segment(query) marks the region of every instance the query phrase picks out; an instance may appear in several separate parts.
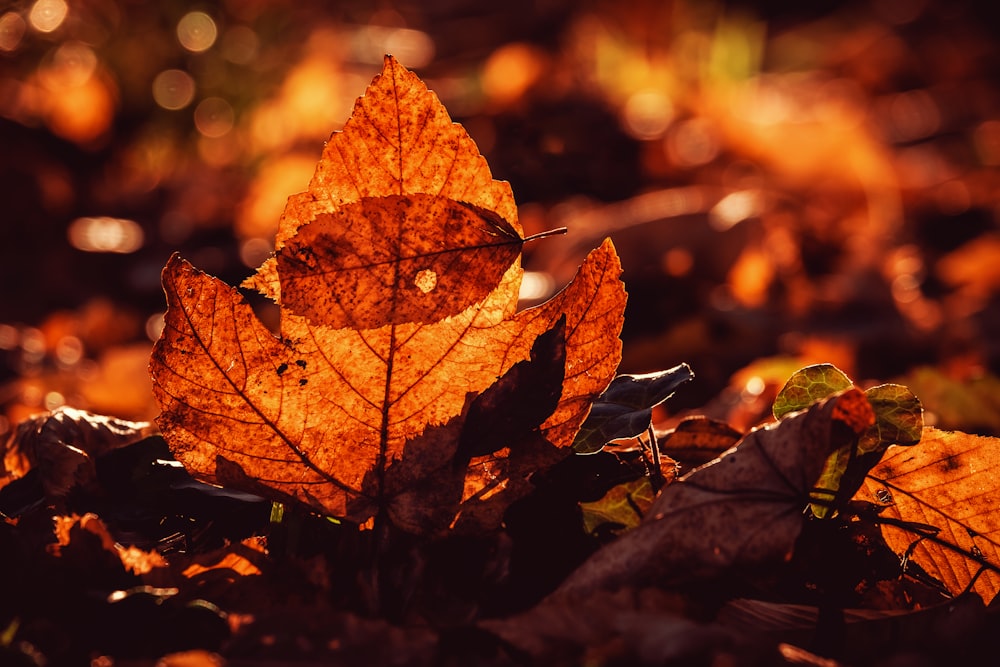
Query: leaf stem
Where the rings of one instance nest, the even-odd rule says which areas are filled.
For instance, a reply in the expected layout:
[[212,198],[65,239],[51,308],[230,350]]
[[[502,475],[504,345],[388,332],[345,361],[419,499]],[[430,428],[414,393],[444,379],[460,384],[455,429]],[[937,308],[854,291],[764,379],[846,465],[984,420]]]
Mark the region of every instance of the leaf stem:
[[664,480],[661,467],[661,458],[658,446],[658,442],[655,433],[654,428],[651,422],[647,430],[652,459],[652,466],[653,486],[657,489],[663,485]]
[[524,238],[523,242],[533,241],[557,235],[562,235],[568,233],[568,228],[564,226],[550,230],[544,231]]

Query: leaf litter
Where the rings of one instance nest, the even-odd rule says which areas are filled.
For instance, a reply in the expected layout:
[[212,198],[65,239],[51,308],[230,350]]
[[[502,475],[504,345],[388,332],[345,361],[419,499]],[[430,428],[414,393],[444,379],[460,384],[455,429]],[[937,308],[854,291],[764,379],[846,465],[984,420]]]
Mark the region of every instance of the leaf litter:
[[[997,592],[995,439],[923,428],[921,404],[905,386],[885,384],[862,391],[830,364],[798,370],[774,401],[775,422],[744,434],[722,422],[690,417],[656,441],[652,410],[692,377],[687,365],[643,376],[616,375],[625,296],[618,257],[609,240],[592,251],[564,291],[537,308],[516,311],[523,237],[509,185],[494,179],[471,139],[419,79],[388,56],[384,68],[324,150],[307,191],[291,197],[279,223],[275,252],[245,283],[281,306],[278,336],[263,326],[239,291],[174,256],[162,272],[169,314],[150,363],[165,442],[143,425],[65,409],[24,423],[6,445],[0,494],[2,571],[19,572],[3,610],[2,652],[24,656],[55,625],[71,629],[70,660],[99,655],[202,664],[297,659],[385,664],[622,664],[681,664],[719,660],[734,664],[828,664],[801,646],[829,655],[851,655],[823,638],[837,636],[831,618],[873,630],[879,616],[845,608],[859,602],[908,618],[928,606],[931,630],[912,644],[969,656],[978,648],[947,639],[940,597],[990,601]],[[669,475],[655,484],[644,452],[605,445],[647,432],[654,454],[702,463],[678,479]],[[997,624],[981,603],[961,605],[971,628]],[[32,600],[74,600],[55,617]],[[745,624],[766,619],[769,633],[750,632]],[[802,639],[802,617],[815,632],[812,643]],[[535,577],[547,557],[553,576]]]

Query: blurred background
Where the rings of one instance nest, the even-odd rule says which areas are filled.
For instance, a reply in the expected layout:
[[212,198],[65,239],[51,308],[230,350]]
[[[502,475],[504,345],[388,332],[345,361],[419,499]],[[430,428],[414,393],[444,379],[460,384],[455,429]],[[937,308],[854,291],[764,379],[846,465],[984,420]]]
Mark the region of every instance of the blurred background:
[[155,416],[145,365],[165,309],[158,273],[176,250],[200,268],[236,285],[268,254],[286,196],[305,189],[329,132],[341,127],[388,51],[419,74],[475,139],[497,178],[511,181],[527,234],[565,225],[570,233],[526,246],[525,306],[547,298],[569,280],[587,251],[610,234],[621,253],[629,293],[622,372],[643,372],[689,362],[698,379],[669,402],[673,412],[695,409],[748,426],[763,416],[775,387],[804,363],[832,361],[860,382],[902,379],[930,406],[929,422],[988,433],[1000,427],[1000,131],[1000,12],[993,3],[921,0],[758,2],[543,0],[338,1],[220,0],[213,2],[114,0],[0,0],[0,438],[25,415],[66,404],[127,418]]

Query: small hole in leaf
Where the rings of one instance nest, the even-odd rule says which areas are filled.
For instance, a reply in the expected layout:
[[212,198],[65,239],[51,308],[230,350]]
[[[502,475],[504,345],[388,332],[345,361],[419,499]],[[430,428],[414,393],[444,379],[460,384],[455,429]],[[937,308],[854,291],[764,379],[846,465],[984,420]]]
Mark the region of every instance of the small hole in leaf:
[[425,269],[417,273],[414,282],[416,286],[422,293],[426,294],[432,291],[436,287],[437,279],[437,275],[433,270]]

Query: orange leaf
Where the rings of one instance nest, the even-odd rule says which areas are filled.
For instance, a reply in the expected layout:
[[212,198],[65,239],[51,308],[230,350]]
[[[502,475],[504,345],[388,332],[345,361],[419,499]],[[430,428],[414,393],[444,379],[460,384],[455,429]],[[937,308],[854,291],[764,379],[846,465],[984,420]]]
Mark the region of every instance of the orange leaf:
[[[342,131],[333,134],[327,144],[307,191],[290,197],[279,223],[276,248],[281,249],[301,226],[324,214],[367,197],[420,194],[436,195],[491,211],[504,220],[520,235],[515,202],[508,183],[494,180],[485,160],[464,128],[453,122],[435,94],[415,75],[404,68],[391,56],[386,56],[383,71],[358,101]],[[276,261],[267,260],[244,284],[276,299],[280,291]]]
[[925,427],[919,444],[911,447],[891,447],[877,465],[873,467],[856,497],[882,507],[880,515],[898,521],[893,525],[882,524],[882,531],[887,543],[901,555],[913,547],[910,558],[957,596],[969,586],[989,603],[1000,591],[1000,516],[996,510],[1000,501],[1000,439]]
[[276,256],[284,308],[335,329],[348,326],[360,329],[410,322],[432,322],[457,313],[482,300],[496,286],[510,265],[518,258],[523,240],[513,227],[494,213],[438,196],[419,194],[366,198],[316,218],[297,233]]
[[[518,261],[521,239],[507,185],[494,181],[471,141],[416,78],[387,57],[385,69],[355,108],[355,115],[329,143],[308,192],[289,201],[276,263],[263,266],[251,284],[282,298],[281,337],[271,335],[236,290],[173,256],[162,273],[168,304],[164,330],[150,361],[155,394],[163,412],[157,421],[175,454],[195,476],[277,498],[301,501],[322,512],[362,522],[384,510],[399,525],[417,533],[442,528],[462,519],[471,527],[497,524],[503,506],[525,491],[527,474],[570,445],[592,402],[612,379],[620,358],[620,332],[625,300],[619,260],[609,240],[589,255],[572,284],[546,304],[518,313],[516,307],[522,271]],[[452,465],[474,399],[532,354],[536,340],[563,319],[560,350],[540,372],[545,378],[563,372],[562,392],[544,414],[534,415],[522,443],[513,435],[486,448],[465,445],[469,467]]]

